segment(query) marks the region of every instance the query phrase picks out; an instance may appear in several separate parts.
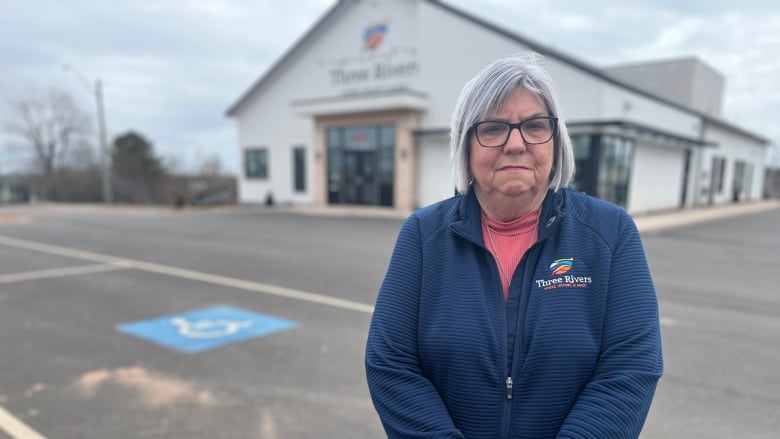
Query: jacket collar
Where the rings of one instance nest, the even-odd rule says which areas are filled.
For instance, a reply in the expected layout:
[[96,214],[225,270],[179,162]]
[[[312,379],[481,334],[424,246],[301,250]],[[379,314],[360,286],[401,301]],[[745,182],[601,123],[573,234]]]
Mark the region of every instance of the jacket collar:
[[[462,197],[458,210],[458,215],[450,225],[451,229],[459,235],[485,248],[482,230],[481,217],[481,209],[472,186],[469,187],[467,194]],[[539,240],[545,239],[552,229],[553,230],[565,215],[564,210],[565,188],[555,192],[549,190],[542,204],[539,225]]]

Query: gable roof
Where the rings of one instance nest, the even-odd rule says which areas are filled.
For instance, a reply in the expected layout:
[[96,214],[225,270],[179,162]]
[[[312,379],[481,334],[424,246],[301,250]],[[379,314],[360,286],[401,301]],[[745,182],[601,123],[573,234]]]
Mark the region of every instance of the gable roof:
[[[437,0],[419,0],[440,8],[445,11],[526,46],[532,50],[546,57],[555,59],[602,80],[679,110],[701,117],[705,122],[728,129],[759,142],[769,145],[769,140],[734,124],[691,108],[612,77],[604,70],[577,59],[556,49],[507,30],[457,8]],[[291,58],[293,54],[334,16],[350,3],[354,3],[361,0],[340,0],[332,7],[258,80],[227,110],[226,116],[235,116],[242,105],[246,103],[255,92],[259,89]]]

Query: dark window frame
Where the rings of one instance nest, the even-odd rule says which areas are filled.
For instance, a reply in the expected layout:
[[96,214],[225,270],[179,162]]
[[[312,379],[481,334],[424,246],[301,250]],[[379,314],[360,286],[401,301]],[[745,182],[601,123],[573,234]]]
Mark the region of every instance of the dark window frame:
[[306,192],[306,148],[302,145],[297,145],[292,147],[293,189],[296,192]]
[[[247,179],[256,180],[267,180],[269,177],[269,167],[270,155],[268,147],[251,147],[244,150],[244,174]],[[258,163],[256,169],[255,166],[256,161]]]

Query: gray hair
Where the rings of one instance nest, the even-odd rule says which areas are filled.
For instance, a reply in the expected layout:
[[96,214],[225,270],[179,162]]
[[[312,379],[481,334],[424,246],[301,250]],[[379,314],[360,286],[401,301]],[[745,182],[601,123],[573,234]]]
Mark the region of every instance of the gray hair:
[[491,64],[464,85],[453,114],[450,139],[453,164],[453,172],[456,188],[459,193],[466,193],[472,179],[469,163],[470,158],[471,126],[491,113],[500,109],[513,91],[520,86],[537,96],[546,107],[548,112],[558,118],[557,130],[554,140],[554,156],[548,189],[558,190],[562,187],[568,186],[574,175],[575,166],[571,142],[566,125],[553,91],[551,77],[538,61],[539,56],[534,54],[499,59]]

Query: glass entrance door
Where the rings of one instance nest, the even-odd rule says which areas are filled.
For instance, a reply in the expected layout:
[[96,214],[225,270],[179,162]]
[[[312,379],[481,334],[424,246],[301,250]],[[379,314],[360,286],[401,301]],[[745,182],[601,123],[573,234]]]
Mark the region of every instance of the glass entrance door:
[[378,188],[375,180],[375,153],[372,151],[344,151],[345,196],[344,203],[351,204],[376,205],[376,196]]
[[386,206],[393,206],[395,127],[391,124],[351,126],[343,127],[332,127],[327,130],[327,182],[328,204],[348,204]]

